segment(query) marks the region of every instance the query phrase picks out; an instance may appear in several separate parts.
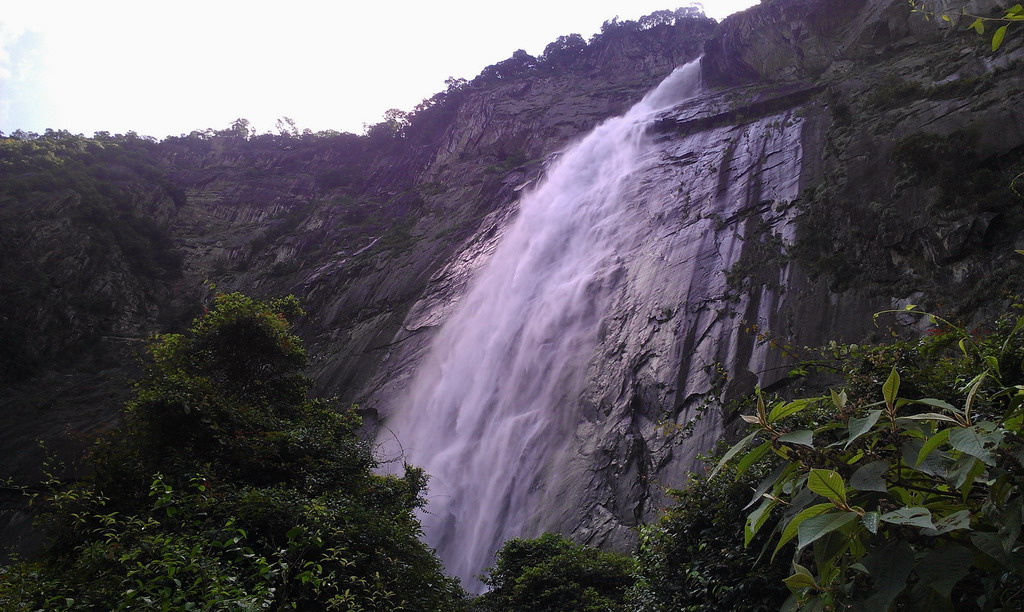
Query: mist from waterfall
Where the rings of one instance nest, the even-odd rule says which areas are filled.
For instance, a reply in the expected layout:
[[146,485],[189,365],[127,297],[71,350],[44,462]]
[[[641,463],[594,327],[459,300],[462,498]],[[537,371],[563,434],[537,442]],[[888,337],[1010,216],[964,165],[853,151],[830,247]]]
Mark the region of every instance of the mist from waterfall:
[[489,262],[476,275],[452,316],[437,333],[402,402],[395,407],[379,440],[386,448],[400,444],[406,462],[423,467],[431,477],[427,508],[422,517],[427,542],[437,548],[450,573],[460,578],[469,590],[480,588],[475,576],[493,561],[493,554],[507,538],[537,535],[523,532],[546,493],[546,486],[557,474],[559,459],[574,429],[581,385],[599,339],[600,327],[611,294],[623,273],[617,254],[637,230],[630,227],[628,204],[653,148],[645,130],[657,114],[696,94],[699,83],[699,61],[680,67],[624,115],[606,121],[560,155],[541,184],[522,199],[518,216],[502,237]]

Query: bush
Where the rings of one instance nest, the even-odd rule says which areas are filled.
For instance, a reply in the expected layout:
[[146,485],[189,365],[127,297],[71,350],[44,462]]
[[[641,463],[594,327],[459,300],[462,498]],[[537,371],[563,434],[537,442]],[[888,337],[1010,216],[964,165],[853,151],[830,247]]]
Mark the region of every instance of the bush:
[[559,535],[548,533],[534,540],[514,539],[506,542],[498,553],[495,566],[487,569],[484,582],[491,590],[478,598],[475,603],[475,609],[492,612],[506,612],[526,610],[552,612],[610,612],[625,610],[624,600],[627,589],[633,584],[634,561],[629,557],[576,544]]

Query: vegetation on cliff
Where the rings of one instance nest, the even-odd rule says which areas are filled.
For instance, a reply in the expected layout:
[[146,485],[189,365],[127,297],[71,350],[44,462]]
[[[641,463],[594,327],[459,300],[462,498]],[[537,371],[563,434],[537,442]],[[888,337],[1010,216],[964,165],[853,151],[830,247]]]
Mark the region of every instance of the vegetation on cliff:
[[[181,202],[185,195],[171,180],[154,142],[131,135],[115,138],[100,134],[91,139],[49,129],[46,134],[30,138],[0,138],[0,312],[0,383],[10,383],[30,377],[42,364],[61,358],[62,351],[95,342],[95,331],[110,328],[110,321],[126,308],[115,274],[129,275],[148,289],[181,276],[182,259],[165,230],[137,208],[140,191],[156,190],[175,202]],[[106,275],[106,291],[98,291],[93,282]],[[76,261],[76,269],[68,269],[68,260]]]

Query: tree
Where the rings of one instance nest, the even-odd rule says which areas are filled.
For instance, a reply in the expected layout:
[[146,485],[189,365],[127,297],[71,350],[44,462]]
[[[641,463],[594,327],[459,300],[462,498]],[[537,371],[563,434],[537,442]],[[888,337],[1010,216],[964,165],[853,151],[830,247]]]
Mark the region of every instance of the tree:
[[560,36],[554,41],[546,46],[541,57],[541,60],[550,64],[562,66],[571,64],[573,60],[582,55],[587,46],[586,42],[578,32],[564,36]]
[[536,59],[524,50],[518,49],[511,57],[485,68],[471,83],[477,85],[511,80],[525,76],[535,70],[538,64]]
[[383,121],[373,125],[366,127],[366,135],[372,139],[384,139],[400,137],[409,124],[408,113],[399,109],[393,108],[387,110],[384,114]]
[[390,610],[456,610],[463,605],[458,582],[443,575],[439,560],[419,539],[420,526],[412,511],[421,505],[426,478],[422,471],[408,466],[404,478],[372,474],[374,463],[368,443],[359,438],[360,418],[351,410],[336,412],[324,402],[306,397],[311,382],[301,373],[307,357],[289,321],[302,313],[294,297],[260,301],[238,294],[222,294],[185,334],[160,335],[150,345],[151,360],[124,415],[124,427],[92,448],[88,463],[93,477],[78,483],[46,482],[50,494],[37,496],[36,504],[47,508],[42,518],[53,539],[40,562],[19,564],[0,572],[0,608],[7,610],[265,609]]
[[674,24],[676,19],[676,12],[666,9],[657,11],[641,17],[638,21],[638,25],[639,29],[644,30],[650,29],[662,25],[666,25],[670,26]]
[[449,95],[465,88],[468,84],[467,79],[450,76],[444,80],[446,87],[445,93]]
[[250,121],[244,118],[237,118],[227,129],[215,131],[216,135],[247,140],[255,134],[255,130],[251,125]]
[[294,120],[287,116],[283,116],[276,121],[276,128],[280,136],[295,138],[299,137],[299,131]]

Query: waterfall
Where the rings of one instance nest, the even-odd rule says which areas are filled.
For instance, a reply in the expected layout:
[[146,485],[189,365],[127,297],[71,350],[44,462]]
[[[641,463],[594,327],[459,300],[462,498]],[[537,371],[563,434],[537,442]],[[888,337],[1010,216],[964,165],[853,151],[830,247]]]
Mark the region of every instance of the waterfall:
[[518,216],[503,236],[490,260],[476,275],[454,313],[437,334],[406,395],[387,422],[388,438],[393,434],[409,463],[423,467],[431,475],[428,506],[422,518],[427,541],[437,548],[450,573],[461,578],[469,590],[480,588],[475,576],[493,561],[493,554],[506,538],[537,535],[523,532],[528,524],[544,524],[533,515],[575,426],[577,399],[597,342],[611,292],[623,273],[616,252],[636,230],[630,227],[629,203],[643,169],[651,162],[652,144],[645,131],[657,114],[696,94],[699,81],[699,62],[680,67],[624,115],[606,121],[564,152],[549,170],[546,180],[522,199]]

